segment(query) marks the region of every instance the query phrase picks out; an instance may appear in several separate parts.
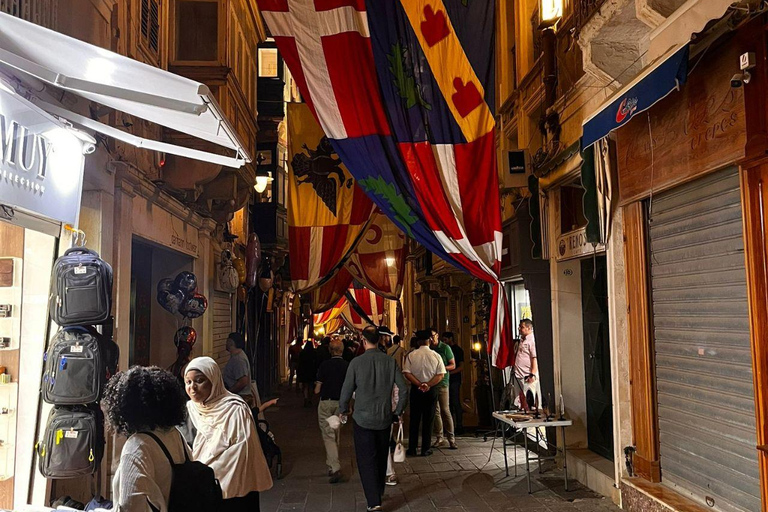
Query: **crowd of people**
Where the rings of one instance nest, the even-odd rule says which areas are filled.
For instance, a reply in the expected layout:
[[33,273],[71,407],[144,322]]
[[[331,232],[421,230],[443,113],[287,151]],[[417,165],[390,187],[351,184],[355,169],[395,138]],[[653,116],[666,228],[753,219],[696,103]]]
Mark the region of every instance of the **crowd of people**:
[[369,326],[363,330],[359,339],[343,339],[338,336],[323,338],[318,345],[312,340],[297,340],[289,347],[290,387],[296,376],[296,387],[302,389],[305,407],[313,407],[314,401],[311,391],[320,398],[317,406],[318,422],[326,452],[326,462],[330,484],[340,481],[339,444],[340,426],[351,414],[356,459],[369,510],[379,510],[385,486],[398,484],[393,457],[397,433],[401,429],[405,407],[410,406],[408,456],[430,456],[435,448],[446,446],[450,449],[458,449],[456,434],[463,430],[462,408],[460,401],[461,378],[464,367],[464,353],[451,332],[440,334],[434,329],[418,330],[407,348],[400,338],[384,327]]
[[[182,369],[183,384],[171,373],[156,367],[134,367],[111,378],[102,403],[108,423],[114,432],[127,438],[113,482],[114,511],[170,511],[174,466],[193,459],[211,468],[221,487],[223,502],[218,511],[259,511],[259,493],[272,488],[272,477],[261,446],[256,417],[278,400],[260,404],[251,380],[250,366],[242,336],[233,332],[226,343],[231,356],[223,371],[211,357],[196,357]],[[317,419],[325,449],[329,483],[342,480],[339,449],[340,427],[351,419],[356,460],[369,511],[380,511],[386,485],[398,485],[393,456],[397,434],[403,427],[403,413],[410,407],[407,456],[431,456],[434,448],[460,449],[455,436],[464,430],[460,394],[465,354],[450,331],[439,335],[435,328],[417,331],[407,347],[385,327],[365,327],[358,341],[326,336],[317,346],[313,340],[297,340],[289,347],[290,383],[302,387],[305,407],[312,407],[317,396]],[[527,319],[520,324],[521,341],[516,350],[518,361],[515,370],[516,380],[535,386],[538,382],[533,324]]]

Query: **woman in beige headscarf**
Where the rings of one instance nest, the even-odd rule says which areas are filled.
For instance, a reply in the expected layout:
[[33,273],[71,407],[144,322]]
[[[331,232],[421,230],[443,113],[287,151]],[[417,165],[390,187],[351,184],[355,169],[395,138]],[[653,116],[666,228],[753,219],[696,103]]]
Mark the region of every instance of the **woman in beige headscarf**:
[[272,479],[260,443],[253,416],[245,401],[241,397],[226,390],[219,365],[209,357],[199,357],[192,360],[186,368],[184,378],[186,391],[191,399],[187,404],[189,417],[196,431],[193,447],[193,457],[211,467],[222,487],[225,500],[223,511],[259,511],[259,492],[272,488]]

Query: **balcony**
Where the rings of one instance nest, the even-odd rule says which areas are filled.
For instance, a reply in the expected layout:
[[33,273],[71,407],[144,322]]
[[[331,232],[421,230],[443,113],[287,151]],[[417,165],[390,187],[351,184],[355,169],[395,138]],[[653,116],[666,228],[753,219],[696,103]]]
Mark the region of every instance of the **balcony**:
[[605,2],[605,0],[577,0],[574,7],[575,25],[578,30],[593,17],[592,16],[598,12],[600,8]]
[[49,29],[56,30],[58,7],[58,0],[0,0],[0,11],[44,27]]

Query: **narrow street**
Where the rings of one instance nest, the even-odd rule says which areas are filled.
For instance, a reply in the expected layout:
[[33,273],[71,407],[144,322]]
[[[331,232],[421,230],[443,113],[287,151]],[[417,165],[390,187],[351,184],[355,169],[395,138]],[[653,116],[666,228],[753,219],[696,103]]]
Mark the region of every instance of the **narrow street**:
[[[489,462],[488,457],[493,441],[483,442],[482,438],[462,437],[459,441],[459,451],[437,450],[429,458],[415,457],[395,466],[400,482],[397,486],[388,486],[383,504],[385,512],[424,512],[428,511],[457,512],[524,511],[528,512],[605,511],[620,510],[608,500],[583,487],[575,480],[570,481],[570,491],[564,492],[561,470],[553,471],[550,463],[542,475],[536,474],[533,495],[527,494],[522,450],[518,450],[520,465],[517,478],[504,476],[504,462],[501,448],[497,442]],[[275,481],[274,488],[261,496],[261,512],[295,511],[314,512],[365,510],[366,505],[355,462],[351,431],[348,425],[343,431],[340,453],[344,478],[341,483],[330,485],[325,474],[325,455],[318,428],[316,408],[303,408],[300,395],[281,386],[279,405],[269,410],[267,416],[277,441],[283,452],[283,478]]]

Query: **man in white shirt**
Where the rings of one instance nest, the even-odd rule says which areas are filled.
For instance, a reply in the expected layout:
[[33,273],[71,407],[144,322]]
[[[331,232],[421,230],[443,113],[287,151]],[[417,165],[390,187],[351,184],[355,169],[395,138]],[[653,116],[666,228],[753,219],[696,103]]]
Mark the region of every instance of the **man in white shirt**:
[[516,385],[516,389],[526,395],[529,390],[533,393],[534,398],[539,408],[542,407],[540,386],[538,374],[538,369],[535,339],[533,331],[533,322],[529,319],[522,319],[519,325],[519,332],[521,337],[515,355],[515,363],[514,372]]
[[412,384],[410,394],[410,418],[408,455],[415,456],[417,452],[420,422],[422,439],[421,450],[421,456],[428,456],[432,454],[431,445],[431,434],[435,413],[437,398],[435,386],[439,384],[446,373],[446,369],[441,357],[429,348],[429,340],[423,337],[418,339],[418,348],[407,355],[403,365],[403,374]]

